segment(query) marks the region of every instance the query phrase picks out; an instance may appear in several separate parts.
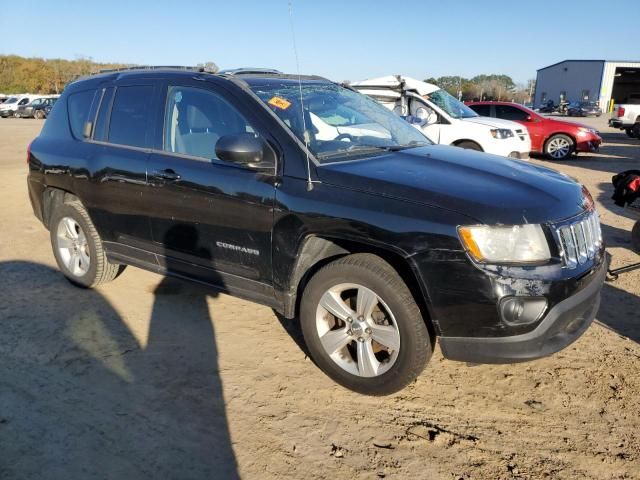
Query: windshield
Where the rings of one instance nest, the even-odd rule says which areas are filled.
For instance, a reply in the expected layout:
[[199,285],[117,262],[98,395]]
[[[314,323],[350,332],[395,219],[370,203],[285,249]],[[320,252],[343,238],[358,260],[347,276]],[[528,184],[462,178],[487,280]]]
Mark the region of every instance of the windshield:
[[448,114],[450,116],[454,118],[473,118],[479,115],[447,92],[440,89],[425,96],[425,98],[433,103]]
[[[417,147],[432,143],[419,131],[375,101],[366,96],[334,84],[328,83],[303,82],[301,86],[293,82],[282,83],[250,84],[251,89],[291,130],[302,142],[307,144],[310,150],[321,162],[336,161],[344,157],[377,155],[380,151]],[[304,119],[300,102],[301,95],[303,100],[304,110]]]

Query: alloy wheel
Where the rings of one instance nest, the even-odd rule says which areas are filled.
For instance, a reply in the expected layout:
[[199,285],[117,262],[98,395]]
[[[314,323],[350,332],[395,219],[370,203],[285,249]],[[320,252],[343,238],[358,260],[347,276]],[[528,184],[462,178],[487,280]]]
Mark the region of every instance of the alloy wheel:
[[547,147],[547,151],[550,156],[555,159],[560,159],[564,158],[569,155],[572,146],[570,142],[565,138],[560,137],[558,138],[553,138],[549,143]]
[[399,329],[392,312],[382,299],[373,291],[361,285],[349,283],[336,285],[325,292],[319,302],[316,313],[316,327],[320,342],[328,356],[345,371],[360,377],[375,377],[387,372],[397,360],[401,342]]
[[76,277],[82,277],[87,273],[90,267],[90,255],[88,242],[86,236],[78,222],[70,217],[63,217],[58,224],[56,233],[57,239],[57,245],[59,256],[66,268]]

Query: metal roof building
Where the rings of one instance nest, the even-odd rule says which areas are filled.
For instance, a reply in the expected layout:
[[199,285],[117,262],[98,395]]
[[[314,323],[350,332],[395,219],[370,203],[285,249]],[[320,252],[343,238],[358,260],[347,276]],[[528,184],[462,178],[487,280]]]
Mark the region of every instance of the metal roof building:
[[618,103],[629,103],[630,99],[640,99],[640,61],[594,60],[565,60],[537,70],[536,88],[533,101],[536,108],[552,99],[555,105],[563,98],[571,102],[587,100],[598,102],[603,111],[609,111],[613,102]]

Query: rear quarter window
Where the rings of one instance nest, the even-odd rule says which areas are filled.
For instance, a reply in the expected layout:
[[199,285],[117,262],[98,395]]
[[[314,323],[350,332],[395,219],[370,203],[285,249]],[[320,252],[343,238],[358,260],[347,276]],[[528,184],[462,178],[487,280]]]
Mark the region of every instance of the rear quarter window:
[[84,124],[88,121],[96,93],[95,89],[70,94],[67,101],[69,122],[72,134],[77,140],[84,140],[83,134]]

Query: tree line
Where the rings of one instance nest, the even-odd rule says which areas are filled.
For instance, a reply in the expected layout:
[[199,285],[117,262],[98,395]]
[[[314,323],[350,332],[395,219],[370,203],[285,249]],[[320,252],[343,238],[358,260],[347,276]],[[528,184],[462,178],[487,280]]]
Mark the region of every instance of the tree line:
[[14,55],[0,55],[0,92],[5,94],[20,93],[60,94],[67,83],[81,76],[107,69],[124,67],[126,64],[112,63],[101,63],[95,62],[89,57],[81,57],[74,60],[33,58],[27,58]]
[[469,79],[458,76],[442,76],[437,78],[431,77],[424,80],[425,82],[434,84],[445,90],[452,95],[464,101],[494,100],[499,101],[515,101],[519,103],[530,102],[535,85],[535,80],[531,79],[525,84],[516,84],[511,77],[507,75],[491,74],[490,75],[482,74]]

